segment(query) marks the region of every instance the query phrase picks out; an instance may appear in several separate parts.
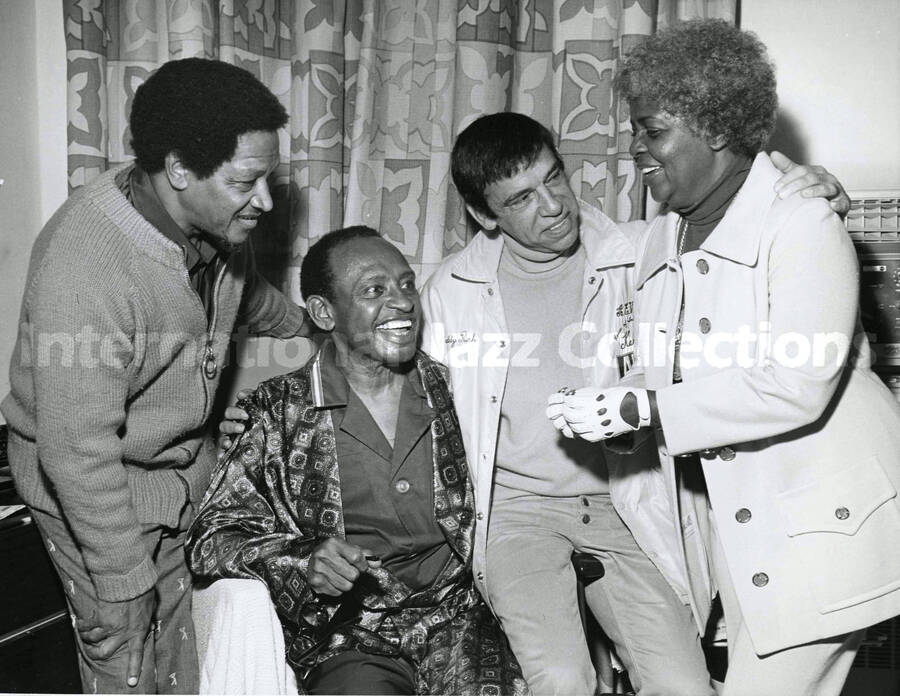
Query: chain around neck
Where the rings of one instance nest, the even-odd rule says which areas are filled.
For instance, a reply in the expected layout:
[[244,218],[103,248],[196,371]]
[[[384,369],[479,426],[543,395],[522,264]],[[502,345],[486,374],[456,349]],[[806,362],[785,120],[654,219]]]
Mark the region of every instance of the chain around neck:
[[686,235],[688,225],[687,218],[681,217],[679,221],[679,225],[677,233],[677,256],[679,259],[682,255],[684,250]]

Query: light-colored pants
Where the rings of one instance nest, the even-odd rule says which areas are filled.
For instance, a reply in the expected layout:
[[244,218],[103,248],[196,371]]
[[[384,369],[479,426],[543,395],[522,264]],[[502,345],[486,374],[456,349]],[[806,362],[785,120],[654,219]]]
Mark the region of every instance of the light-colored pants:
[[286,661],[283,629],[266,585],[259,579],[226,578],[218,580],[205,587],[194,587],[192,609],[200,667],[199,694],[289,694],[296,696],[298,690],[294,671]]
[[[142,694],[162,693],[183,694],[198,693],[198,670],[194,631],[191,615],[192,584],[184,553],[184,541],[192,514],[190,505],[186,505],[178,530],[148,525],[143,526],[143,540],[158,570],[156,613],[153,618],[155,626],[145,641],[141,673],[138,686],[130,687],[126,685],[128,654],[123,648],[107,660],[95,660],[86,656],[78,632],[74,631],[82,684],[85,693],[119,693]],[[97,601],[92,582],[85,569],[77,542],[72,537],[67,524],[61,519],[33,509],[32,514],[62,583],[72,617],[88,618]]]
[[488,593],[528,683],[536,696],[593,694],[597,684],[577,605],[576,580],[570,557],[573,550],[590,553],[601,559],[606,570],[604,577],[586,586],[585,601],[612,642],[640,696],[707,696],[714,693],[708,675],[698,633],[689,608],[679,600],[659,571],[639,548],[606,495],[553,498],[529,495],[506,499],[503,495],[495,497],[488,534],[487,559]]
[[839,696],[841,692],[865,631],[859,631],[794,647],[762,657],[755,653],[737,598],[725,558],[724,552],[713,523],[712,528],[712,565],[722,603],[727,635],[729,661],[725,684],[720,696]]

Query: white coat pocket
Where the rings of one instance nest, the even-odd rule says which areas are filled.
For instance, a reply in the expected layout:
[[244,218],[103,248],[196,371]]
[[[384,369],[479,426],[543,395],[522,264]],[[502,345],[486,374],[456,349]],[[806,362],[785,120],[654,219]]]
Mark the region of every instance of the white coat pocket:
[[824,614],[867,601],[900,587],[900,547],[895,543],[900,536],[900,510],[895,489],[876,457],[872,456],[836,471],[823,465],[823,475],[815,482],[783,492],[777,496],[786,534],[790,538],[789,547],[808,574],[808,581],[819,611]]

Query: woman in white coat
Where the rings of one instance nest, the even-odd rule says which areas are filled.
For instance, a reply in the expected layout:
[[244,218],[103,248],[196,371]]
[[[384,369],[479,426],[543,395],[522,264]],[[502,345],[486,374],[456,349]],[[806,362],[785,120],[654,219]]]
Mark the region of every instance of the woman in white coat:
[[710,577],[710,586],[695,589],[694,602],[705,602],[716,587],[723,602],[729,647],[725,695],[839,695],[865,627],[900,614],[900,407],[872,371],[868,344],[858,325],[858,271],[855,253],[840,220],[821,199],[777,198],[772,188],[778,173],[762,149],[775,123],[775,75],[759,40],[718,20],[680,24],[647,40],[627,57],[617,79],[619,94],[629,102],[634,133],[631,152],[653,196],[666,210],[651,225],[636,271],[635,328],[639,366],[627,385],[605,390],[584,388],[551,396],[548,414],[563,432],[595,441],[653,427],[673,496],[684,500],[685,487],[707,491],[711,514],[687,529],[680,514],[684,543],[701,552],[685,556],[708,566],[690,569],[692,578]]

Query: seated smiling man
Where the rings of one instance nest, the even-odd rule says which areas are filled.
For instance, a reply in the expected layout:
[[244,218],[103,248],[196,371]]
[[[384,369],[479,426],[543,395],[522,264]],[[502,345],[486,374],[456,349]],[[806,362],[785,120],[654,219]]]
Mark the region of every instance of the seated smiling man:
[[223,459],[189,535],[187,546],[192,571],[203,578],[258,578],[267,585],[285,632],[287,659],[296,672],[301,689],[311,693],[347,694],[484,693],[522,694],[528,691],[502,630],[473,585],[471,569],[475,497],[469,480],[461,435],[443,369],[416,349],[422,313],[414,275],[400,251],[368,227],[351,227],[328,234],[312,246],[303,262],[301,288],[312,321],[329,335],[314,356],[300,370],[265,382],[242,405],[249,415],[246,429]]

